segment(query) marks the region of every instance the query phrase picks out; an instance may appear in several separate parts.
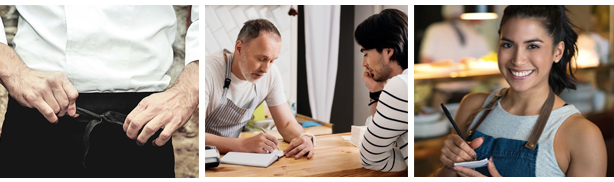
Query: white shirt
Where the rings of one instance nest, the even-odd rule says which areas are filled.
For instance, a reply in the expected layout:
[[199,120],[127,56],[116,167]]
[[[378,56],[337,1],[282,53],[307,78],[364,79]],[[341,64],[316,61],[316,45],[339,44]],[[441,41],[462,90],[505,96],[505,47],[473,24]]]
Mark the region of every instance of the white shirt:
[[[17,33],[14,38],[15,50],[27,67],[34,70],[55,71],[63,72],[74,86],[79,93],[104,92],[148,92],[165,90],[171,79],[166,73],[169,69],[173,61],[173,53],[172,46],[177,29],[175,12],[172,6],[70,6],[15,6],[20,14]],[[192,23],[188,30],[186,37],[186,65],[190,62],[198,59],[198,6],[194,6],[191,13]]]
[[[226,48],[225,50],[206,56],[205,61],[205,90],[206,116],[212,113],[220,102],[222,98],[226,67],[226,62],[223,55],[223,51],[230,53]],[[263,75],[257,83],[260,90],[262,100],[255,101],[258,105],[265,100],[268,106],[276,106],[285,103],[286,99],[282,79],[279,70],[274,63],[269,70],[269,72]],[[254,88],[254,83],[240,79],[232,73],[230,75],[231,82],[226,97],[239,107],[244,108],[256,95]]]
[[439,61],[445,59],[451,59],[459,63],[462,57],[470,57],[479,58],[489,53],[489,48],[486,39],[462,21],[456,21],[456,24],[464,36],[465,44],[463,47],[457,33],[450,22],[441,22],[430,25],[427,29],[423,38],[420,53],[420,57],[430,57],[434,61]]
[[364,168],[389,172],[390,171],[400,171],[406,169],[408,165],[408,89],[408,69],[405,69],[402,73],[390,79],[384,87],[379,99],[374,117],[369,116],[366,123],[367,129],[359,149],[361,163]]

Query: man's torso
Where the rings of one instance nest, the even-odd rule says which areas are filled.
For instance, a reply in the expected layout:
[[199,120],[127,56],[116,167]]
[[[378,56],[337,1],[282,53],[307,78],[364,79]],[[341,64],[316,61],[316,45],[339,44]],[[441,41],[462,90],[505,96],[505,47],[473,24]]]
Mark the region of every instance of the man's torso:
[[38,70],[63,72],[79,92],[83,93],[92,92],[140,92],[163,91],[168,85],[171,78],[166,73],[169,69],[173,61],[173,55],[172,44],[175,38],[176,26],[176,18],[172,6],[17,6],[20,16],[18,26],[18,31],[14,39],[16,52],[30,69]]

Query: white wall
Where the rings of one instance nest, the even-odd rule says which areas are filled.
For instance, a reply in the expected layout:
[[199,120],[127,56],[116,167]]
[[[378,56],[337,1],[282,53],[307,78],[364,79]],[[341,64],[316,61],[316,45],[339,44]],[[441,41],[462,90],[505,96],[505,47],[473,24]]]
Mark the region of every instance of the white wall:
[[[364,125],[367,118],[371,112],[369,105],[368,107],[369,99],[368,95],[369,91],[365,85],[361,75],[364,69],[361,64],[363,55],[360,51],[360,46],[355,43],[354,46],[354,89],[354,102],[353,111],[354,125]],[[407,5],[364,5],[356,5],[354,11],[355,15],[354,22],[354,27],[356,27],[363,21],[370,16],[379,12],[384,9],[393,8],[398,9],[404,12],[409,16],[408,9]]]
[[[220,51],[225,48],[233,52],[235,42],[239,32],[246,20],[261,18],[271,21],[279,30],[282,38],[282,45],[279,58],[273,63],[278,67],[282,77],[285,93],[287,98],[290,103],[296,103],[297,73],[297,52],[298,16],[289,16],[290,5],[246,6],[237,6],[233,5],[219,6],[213,6],[207,5],[205,8],[205,43],[206,55],[212,54]],[[298,6],[294,5],[296,10]]]

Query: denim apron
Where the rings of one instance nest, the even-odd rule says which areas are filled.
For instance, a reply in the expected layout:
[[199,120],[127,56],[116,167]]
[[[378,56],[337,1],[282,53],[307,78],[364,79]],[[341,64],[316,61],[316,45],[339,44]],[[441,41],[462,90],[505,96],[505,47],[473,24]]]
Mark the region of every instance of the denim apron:
[[[498,100],[507,93],[508,89],[502,89],[492,100],[486,107],[479,109],[473,113],[468,121],[472,122],[479,112],[486,111],[472,129],[468,130],[468,136],[467,140],[471,141],[480,137],[484,137],[484,141],[480,147],[474,149],[477,155],[477,159],[482,159],[492,157],[494,163],[501,176],[510,177],[536,177],[536,162],[539,145],[537,142],[541,135],[551,113],[554,102],[554,93],[550,91],[548,98],[544,104],[542,110],[532,131],[527,141],[504,138],[495,138],[476,130],[494,108]],[[487,166],[474,169],[487,176],[491,176]],[[472,123],[469,123],[465,126],[469,127]]]
[[225,54],[227,58],[226,65],[225,82],[221,101],[216,108],[210,115],[206,117],[205,124],[206,133],[209,133],[225,137],[239,138],[241,130],[248,122],[251,118],[252,114],[259,103],[258,101],[261,100],[261,97],[257,84],[253,84],[256,94],[255,98],[246,104],[245,108],[242,108],[234,104],[231,100],[226,97],[229,86],[231,81],[230,78],[233,56],[232,54]]

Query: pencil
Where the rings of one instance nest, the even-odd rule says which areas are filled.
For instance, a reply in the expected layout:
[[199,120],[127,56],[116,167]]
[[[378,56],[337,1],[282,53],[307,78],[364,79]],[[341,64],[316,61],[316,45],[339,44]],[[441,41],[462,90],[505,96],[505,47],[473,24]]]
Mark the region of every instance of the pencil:
[[[260,127],[264,134],[265,133],[266,133],[265,129],[261,127]],[[277,146],[276,145],[276,149],[279,150]],[[272,152],[272,151],[271,150],[271,152]]]

